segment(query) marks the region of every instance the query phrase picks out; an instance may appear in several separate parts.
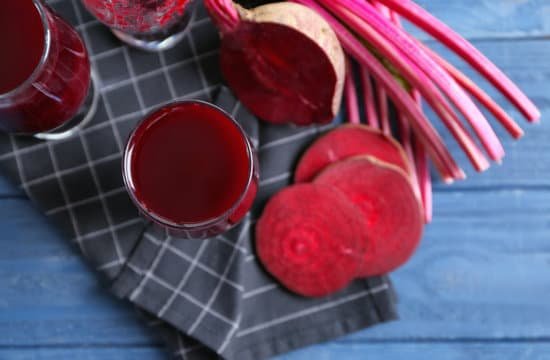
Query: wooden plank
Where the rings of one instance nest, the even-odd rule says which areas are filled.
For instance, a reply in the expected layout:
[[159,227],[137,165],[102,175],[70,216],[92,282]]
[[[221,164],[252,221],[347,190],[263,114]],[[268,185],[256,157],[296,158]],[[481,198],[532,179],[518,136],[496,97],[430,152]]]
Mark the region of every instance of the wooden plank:
[[[412,360],[439,359],[452,360],[493,359],[506,360],[529,359],[547,359],[550,351],[550,345],[543,343],[524,342],[516,343],[468,343],[464,344],[456,343],[403,343],[385,342],[377,344],[350,344],[342,345],[334,344],[313,346],[274,358],[280,360],[308,360],[312,359],[325,360],[339,359],[354,360],[374,359],[395,360],[408,359]],[[70,348],[0,349],[0,358],[14,360],[32,360],[36,359],[47,360],[71,359],[88,360],[164,360],[168,358],[162,349],[155,348],[109,347],[105,348],[85,347]]]
[[376,359],[393,360],[401,360],[405,359],[414,360],[438,359],[453,360],[491,359],[506,360],[531,359],[548,359],[550,345],[537,343],[474,343],[404,343],[385,342],[377,344],[320,345],[297,351],[290,354],[278,357],[279,360],[308,360],[312,359],[323,360],[339,359],[354,360]]
[[33,360],[37,359],[46,360],[74,359],[83,360],[95,360],[99,359],[104,360],[165,360],[169,358],[164,350],[160,348],[148,348],[117,347],[97,348],[92,346],[90,347],[47,348],[40,348],[0,349],[0,359],[19,360]]
[[27,200],[11,199],[0,201],[0,335],[0,346],[11,345],[92,343],[98,340],[114,344],[143,343],[150,344],[154,342],[148,329],[137,317],[132,307],[112,297],[101,284],[97,276],[84,262],[76,247],[64,239]]
[[[550,304],[546,300],[550,287],[549,266],[548,228],[550,224],[550,191],[441,192],[436,198],[437,217],[432,225],[428,226],[424,240],[416,256],[393,276],[400,298],[401,321],[371,329],[351,336],[341,341],[348,342],[382,340],[482,339],[495,340],[513,338],[537,339],[550,337]],[[80,263],[78,257],[65,242],[51,234],[45,224],[40,222],[39,215],[30,211],[26,202],[14,199],[8,206],[0,207],[3,231],[0,243],[0,340],[0,346],[83,344],[148,344],[154,342],[129,308],[110,298],[87,268]],[[44,245],[37,251],[33,250],[40,241]]]
[[495,38],[542,37],[547,35],[550,31],[550,3],[545,0],[531,0],[527,1],[519,0],[496,1],[492,0],[417,0],[416,2],[464,36],[470,38]]
[[24,194],[21,190],[16,188],[9,180],[0,174],[0,200],[7,197],[9,198],[12,197],[22,197],[25,195]]
[[475,173],[462,151],[449,133],[431,111],[425,107],[430,118],[448,145],[450,150],[468,174],[467,181],[457,182],[450,188],[445,186],[445,191],[462,188],[477,187],[550,186],[550,157],[545,155],[550,151],[550,145],[547,140],[550,136],[550,94],[547,90],[550,77],[550,64],[540,60],[550,58],[550,41],[535,40],[517,41],[482,41],[474,44],[499,66],[506,74],[512,78],[525,93],[529,95],[539,107],[542,113],[542,119],[540,124],[528,124],[511,105],[476,73],[465,64],[457,59],[441,46],[434,46],[434,48],[449,58],[491,94],[518,122],[524,128],[526,135],[519,141],[513,140],[488,113],[487,117],[501,139],[507,153],[502,165],[495,164],[487,171],[481,174]]

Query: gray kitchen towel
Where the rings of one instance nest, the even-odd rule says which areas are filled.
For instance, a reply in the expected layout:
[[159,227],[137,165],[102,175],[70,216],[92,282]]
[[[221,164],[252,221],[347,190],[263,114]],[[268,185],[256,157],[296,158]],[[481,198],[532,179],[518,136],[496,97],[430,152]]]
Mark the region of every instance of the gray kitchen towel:
[[[18,184],[41,210],[77,244],[85,257],[110,283],[114,294],[133,303],[145,313],[148,323],[162,335],[176,358],[193,359],[225,358],[242,360],[263,358],[340,336],[395,317],[393,288],[385,276],[356,281],[343,291],[323,299],[308,299],[294,295],[279,286],[261,267],[254,255],[253,240],[254,224],[266,200],[274,193],[290,183],[292,169],[300,153],[321,132],[332,126],[310,127],[276,126],[260,123],[222,86],[217,63],[218,35],[200,6],[183,42],[175,48],[161,53],[144,53],[126,47],[116,40],[105,27],[92,18],[76,0],[52,0],[51,6],[77,27],[87,44],[93,64],[99,74],[101,93],[99,109],[91,124],[75,138],[54,142],[42,142],[27,138],[0,134],[0,172]],[[261,177],[260,190],[253,209],[243,222],[226,234],[207,240],[184,240],[170,238],[141,219],[126,193],[122,182],[120,161],[123,147],[130,131],[147,112],[172,99],[217,99],[218,105],[235,115],[254,141],[259,153]]]

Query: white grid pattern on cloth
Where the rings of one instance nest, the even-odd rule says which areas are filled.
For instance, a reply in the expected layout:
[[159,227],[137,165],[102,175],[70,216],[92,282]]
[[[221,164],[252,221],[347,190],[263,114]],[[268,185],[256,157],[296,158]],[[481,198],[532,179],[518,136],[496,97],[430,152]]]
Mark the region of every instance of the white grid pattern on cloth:
[[[124,219],[115,219],[110,202],[124,193],[124,186],[105,189],[98,169],[107,163],[120,160],[123,147],[122,125],[135,120],[167,101],[195,97],[209,96],[220,84],[208,82],[204,62],[218,54],[218,49],[206,49],[198,53],[197,40],[193,34],[192,29],[206,24],[209,20],[195,18],[190,21],[188,40],[191,56],[175,61],[167,58],[167,52],[158,53],[160,66],[138,74],[134,68],[135,63],[127,47],[121,45],[91,54],[92,63],[97,67],[100,60],[107,60],[122,55],[129,78],[101,84],[101,101],[105,108],[105,117],[85,128],[77,138],[84,151],[85,163],[61,168],[51,143],[20,144],[10,136],[13,151],[0,155],[0,160],[15,160],[20,182],[29,195],[34,196],[28,189],[55,179],[64,194],[63,205],[46,209],[51,216],[68,214],[73,227],[74,238],[84,252],[97,239],[107,235],[113,243],[116,258],[101,259],[96,265],[97,270],[108,272],[124,265],[127,255],[118,234],[123,230],[144,224],[143,220],[135,216]],[[227,273],[236,257],[249,264],[256,259],[249,248],[241,243],[244,234],[249,231],[248,226],[243,226],[237,240],[219,236],[218,241],[230,247],[230,257],[224,269],[213,268],[200,257],[209,250],[203,244],[194,255],[188,254],[172,244],[170,239],[159,239],[146,234],[143,241],[149,241],[160,249],[153,265],[142,269],[138,263],[127,262],[128,267],[137,274],[143,276],[141,282],[132,291],[131,299],[139,298],[147,284],[156,284],[166,289],[170,294],[156,315],[168,315],[174,303],[183,299],[196,306],[200,309],[189,331],[197,331],[207,315],[227,324],[228,328],[217,348],[220,353],[227,349],[233,338],[246,336],[270,327],[293,321],[307,315],[351,302],[360,298],[380,292],[388,288],[387,283],[332,301],[257,324],[249,325],[244,329],[240,328],[242,313],[227,316],[217,310],[213,304],[219,297],[220,289],[226,286],[242,294],[242,298],[247,300],[281,290],[278,285],[271,283],[262,284],[244,291],[244,285],[228,277]],[[85,170],[90,170],[94,189],[98,194],[73,201],[64,189],[64,179]],[[174,255],[189,266],[175,286],[157,275],[154,270],[165,253]],[[54,171],[27,179],[21,158],[46,149],[49,153]],[[259,148],[259,152],[268,152],[305,139],[334,126],[330,124],[321,127],[296,131],[278,138],[270,139]],[[200,300],[184,290],[185,284],[199,270],[215,278],[215,286],[206,301]],[[161,74],[170,95],[169,99],[147,106],[147,99],[141,90],[140,81],[154,78]],[[80,208],[99,203],[107,222],[104,226],[84,232],[78,227],[80,223],[87,220],[74,213]],[[200,87],[181,92],[170,72],[194,64],[198,70]],[[92,150],[101,144],[90,143],[87,137],[91,132],[108,129],[119,151],[95,157]],[[95,19],[83,23],[84,17],[76,0],[54,0],[49,3],[71,3],[79,23],[77,27],[89,48],[93,49],[95,40],[90,33],[98,23]],[[128,111],[116,111],[117,100],[112,96],[115,92],[128,88],[132,90],[139,106]],[[182,334],[172,329],[179,344],[173,353],[184,358],[191,353],[204,349],[203,345],[187,341]],[[289,180],[292,176],[289,171],[274,173],[260,180],[260,188],[275,185]],[[240,103],[236,101],[231,113],[236,116],[240,109]],[[158,320],[153,325],[165,326],[164,321]],[[252,138],[253,143],[258,144],[258,138]],[[249,218],[250,224],[255,221]]]
[[193,271],[197,265],[199,259],[202,255],[203,251],[205,250],[209,243],[205,241],[201,245],[198,251],[194,257],[193,257],[190,265],[181,279],[176,288],[176,290],[165,303],[162,307],[157,314],[161,318],[167,310],[175,299],[177,298],[177,294],[182,291],[183,287],[185,286]]
[[[230,279],[222,278],[221,275],[211,268],[209,265],[201,263],[200,261],[196,260],[196,268],[200,269],[214,277],[226,283],[231,286],[240,291],[244,291],[243,286],[234,282]],[[179,257],[188,263],[193,263],[196,257],[192,257],[179,249],[175,247],[170,244],[166,244],[166,249],[174,255]],[[166,241],[162,241],[148,233],[144,233],[144,238],[148,240],[157,246],[161,246],[167,243]]]
[[[223,272],[218,280],[218,282],[207,303],[203,308],[201,312],[195,321],[188,330],[188,334],[191,336],[200,324],[205,315],[205,314],[209,313],[213,303],[217,298],[223,283],[226,279],[229,272],[232,267],[237,253],[238,247],[243,241],[245,237],[243,236],[248,232],[250,225],[249,214],[242,227],[240,234],[238,235],[236,243],[232,251],[229,259],[226,264]],[[238,319],[233,327],[238,327],[239,321]]]
[[241,337],[249,335],[253,333],[273,326],[280,325],[286,322],[318,312],[338,306],[347,304],[358,299],[376,294],[388,290],[389,286],[386,282],[376,287],[367,290],[363,290],[353,294],[331,301],[326,302],[320,305],[316,306],[283,316],[273,320],[244,329],[236,334],[236,337]]

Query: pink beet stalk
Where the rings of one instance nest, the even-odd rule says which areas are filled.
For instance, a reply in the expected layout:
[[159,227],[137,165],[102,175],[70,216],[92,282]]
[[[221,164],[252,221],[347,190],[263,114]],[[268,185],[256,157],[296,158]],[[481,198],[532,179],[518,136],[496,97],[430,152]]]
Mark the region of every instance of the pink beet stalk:
[[[424,147],[413,134],[410,134],[406,145],[404,142],[404,147],[411,158],[411,162],[414,168],[414,174],[416,178],[417,186],[423,206],[425,224],[432,221],[433,210],[432,195],[432,185],[428,159]],[[417,89],[411,89],[411,95],[421,110],[422,108],[422,103],[421,96]],[[390,15],[391,20],[398,28],[402,29],[402,24],[399,15],[391,10]],[[404,130],[405,135],[408,130]]]
[[383,133],[387,135],[391,135],[391,129],[389,115],[388,98],[384,88],[377,83],[377,103],[378,103],[380,126]]
[[353,76],[353,69],[351,60],[348,57],[346,62],[346,66],[345,93],[345,101],[347,114],[349,122],[353,124],[360,124],[360,117],[358,103],[358,99]]
[[[412,140],[413,135],[411,132],[409,120],[401,111],[398,115],[398,121],[400,137],[401,142],[409,160],[412,169],[411,173],[412,175],[412,179],[417,196],[421,199],[423,205],[423,209],[425,209],[424,198],[422,195],[421,186],[417,172],[415,154],[413,147]],[[393,12],[389,12],[389,16],[391,20],[397,27],[401,27],[401,23],[398,15]],[[411,94],[415,99],[414,95],[419,95],[416,89],[411,89]],[[421,106],[419,102],[419,107],[421,110]],[[422,156],[425,157],[425,152]]]
[[517,86],[496,66],[486,57],[470,43],[442,22],[411,0],[378,0],[392,10],[398,13],[440,41],[460,56],[469,63],[486,78],[519,109],[526,118],[530,121],[537,121],[540,117],[540,112],[537,108]]
[[378,31],[386,40],[391,42],[400,52],[404,56],[414,63],[433,81],[434,81],[466,118],[478,136],[491,159],[500,162],[504,155],[504,148],[487,120],[471,99],[464,91],[453,79],[450,75],[446,72],[429,56],[423,52],[421,47],[406,33],[383,16],[380,15],[373,6],[366,2],[359,0],[341,0],[339,4],[345,4],[355,14]]
[[416,171],[418,178],[418,182],[420,186],[420,191],[424,212],[425,223],[429,223],[432,221],[433,211],[432,184],[428,161],[424,148],[421,142],[415,137],[414,140],[416,162],[415,160]]
[[361,66],[360,69],[361,80],[363,92],[364,100],[363,98],[364,103],[366,119],[368,125],[374,128],[379,128],[378,120],[375,106],[374,101],[374,97],[372,85],[371,81],[370,76],[366,67]]
[[[423,144],[415,137],[413,138],[414,144],[414,151],[415,159],[414,161],[417,178],[424,211],[425,223],[431,223],[433,212],[432,185],[428,159]],[[411,94],[420,110],[422,106],[421,94],[416,89],[412,89]]]
[[469,78],[438,54],[420,42],[418,43],[423,45],[425,51],[445,70],[467,91],[489,110],[493,115],[509,133],[513,138],[518,139],[522,137],[524,133],[520,126],[486,93]]
[[[391,129],[389,115],[389,107],[388,102],[387,95],[383,87],[376,83],[377,96],[377,100],[380,118],[381,129],[384,134],[391,136]],[[380,13],[387,17],[390,16],[388,8],[376,1],[371,2],[374,4]]]
[[239,15],[231,0],[204,0],[204,4],[216,25],[220,30],[222,34],[227,33],[231,31],[236,28],[240,20]]
[[485,157],[445,98],[435,86],[417,66],[407,58],[399,54],[399,50],[384,38],[373,28],[367,23],[352,13],[353,9],[348,10],[347,3],[351,5],[350,1],[344,0],[320,0],[325,6],[338,16],[351,28],[364,39],[376,47],[380,54],[388,58],[401,74],[414,86],[419,90],[439,116],[461,146],[477,171],[482,171],[488,168],[489,164]]
[[[432,184],[428,158],[423,144],[419,141],[417,137],[413,137],[415,160],[415,166],[423,207],[425,220],[426,224],[432,222],[433,212],[433,203]],[[413,92],[413,98],[414,96],[420,107],[421,105],[421,99],[418,92]]]
[[465,175],[451,155],[442,140],[426,117],[418,108],[410,97],[378,60],[371,54],[357,38],[353,35],[337,20],[329,13],[312,0],[293,0],[315,10],[327,20],[337,34],[343,46],[351,56],[355,58],[360,64],[368,68],[370,74],[385,87],[387,92],[391,96],[399,110],[404,112],[412,120],[411,124],[415,132],[425,146],[436,167],[442,176],[443,180],[447,182],[451,182],[455,179],[464,179]]

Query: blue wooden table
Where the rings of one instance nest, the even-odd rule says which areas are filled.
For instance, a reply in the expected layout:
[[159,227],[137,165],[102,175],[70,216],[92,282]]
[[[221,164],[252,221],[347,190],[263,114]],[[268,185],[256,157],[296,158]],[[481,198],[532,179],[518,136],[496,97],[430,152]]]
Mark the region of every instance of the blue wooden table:
[[[288,359],[405,359],[517,359],[550,358],[550,31],[550,0],[422,0],[421,4],[467,37],[493,60],[534,99],[543,112],[543,124],[525,127],[527,136],[516,144],[499,129],[507,150],[505,162],[480,175],[470,172],[468,180],[451,186],[435,185],[435,220],[427,229],[422,245],[413,260],[394,274],[393,278],[400,296],[401,321],[370,329],[333,342],[312,347],[282,357]],[[20,192],[0,177],[0,359],[146,359],[151,360],[167,358],[160,343],[155,340],[130,307],[115,300],[107,293],[76,251],[53,229]],[[512,110],[500,96],[495,97],[507,110]]]

